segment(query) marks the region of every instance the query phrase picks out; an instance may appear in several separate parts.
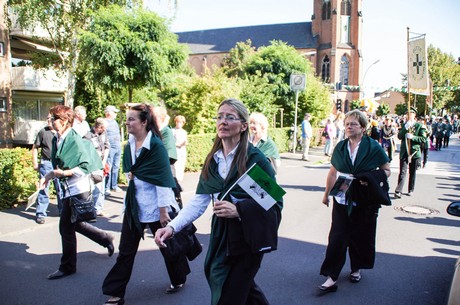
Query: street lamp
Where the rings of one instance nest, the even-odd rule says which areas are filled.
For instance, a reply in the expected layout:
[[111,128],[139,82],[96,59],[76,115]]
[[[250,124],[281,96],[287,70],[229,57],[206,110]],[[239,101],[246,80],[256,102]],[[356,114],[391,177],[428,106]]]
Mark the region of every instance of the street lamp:
[[379,62],[380,62],[380,58],[379,60],[377,60],[368,67],[365,72],[361,83],[361,87],[360,92],[363,92],[363,96],[364,98],[365,94],[363,90],[364,88],[364,81],[367,74],[370,68]]

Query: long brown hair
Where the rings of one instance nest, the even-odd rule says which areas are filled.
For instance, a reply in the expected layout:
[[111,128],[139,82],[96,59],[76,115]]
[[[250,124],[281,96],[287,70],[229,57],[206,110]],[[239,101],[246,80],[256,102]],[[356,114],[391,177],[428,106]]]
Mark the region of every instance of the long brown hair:
[[130,110],[138,111],[141,122],[147,122],[146,127],[146,132],[150,131],[155,135],[159,136],[161,139],[161,133],[157,124],[154,113],[153,108],[154,107],[150,105],[145,103],[141,103],[143,104],[138,104],[131,107],[130,106]]
[[[249,136],[249,127],[240,134],[240,141],[237,149],[235,155],[235,157],[232,163],[232,167],[236,167],[238,172],[238,176],[241,176],[246,171],[247,155]],[[219,106],[218,109],[224,105],[227,105],[233,108],[238,114],[239,118],[244,120],[243,122],[249,122],[249,113],[247,109],[244,104],[240,101],[232,98],[224,100]],[[202,172],[203,178],[207,181],[211,162],[215,153],[219,150],[223,148],[222,140],[216,135],[213,146],[210,152],[206,157]]]

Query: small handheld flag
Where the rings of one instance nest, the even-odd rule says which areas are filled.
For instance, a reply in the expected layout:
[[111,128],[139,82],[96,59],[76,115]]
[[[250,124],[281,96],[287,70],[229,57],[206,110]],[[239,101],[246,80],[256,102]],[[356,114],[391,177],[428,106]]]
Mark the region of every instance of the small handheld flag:
[[275,180],[270,177],[261,167],[254,163],[240,178],[237,182],[239,186],[266,210],[270,209],[277,201],[281,200],[286,192],[277,184]]

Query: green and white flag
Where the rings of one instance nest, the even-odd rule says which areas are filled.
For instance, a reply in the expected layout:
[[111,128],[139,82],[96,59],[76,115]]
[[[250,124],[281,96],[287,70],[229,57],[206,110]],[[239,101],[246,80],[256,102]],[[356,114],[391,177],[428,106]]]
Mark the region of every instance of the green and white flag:
[[286,192],[262,169],[257,164],[253,164],[240,178],[237,182],[239,186],[266,210],[269,210],[277,201],[281,200]]

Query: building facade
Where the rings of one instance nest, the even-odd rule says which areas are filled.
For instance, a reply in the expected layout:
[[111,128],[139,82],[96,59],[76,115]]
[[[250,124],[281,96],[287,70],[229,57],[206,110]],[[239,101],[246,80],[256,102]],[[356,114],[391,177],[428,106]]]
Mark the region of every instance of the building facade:
[[180,42],[188,45],[190,49],[189,64],[200,74],[204,73],[206,69],[213,69],[213,66],[220,66],[222,61],[232,48],[239,42],[251,41],[252,46],[257,48],[269,45],[271,40],[280,40],[294,47],[312,63],[318,77],[330,86],[331,92],[331,102],[335,104],[335,111],[348,111],[352,100],[358,100],[360,95],[359,89],[361,76],[362,56],[361,46],[362,26],[362,0],[313,0],[314,11],[311,22],[250,26],[220,29],[215,29],[177,33]]

